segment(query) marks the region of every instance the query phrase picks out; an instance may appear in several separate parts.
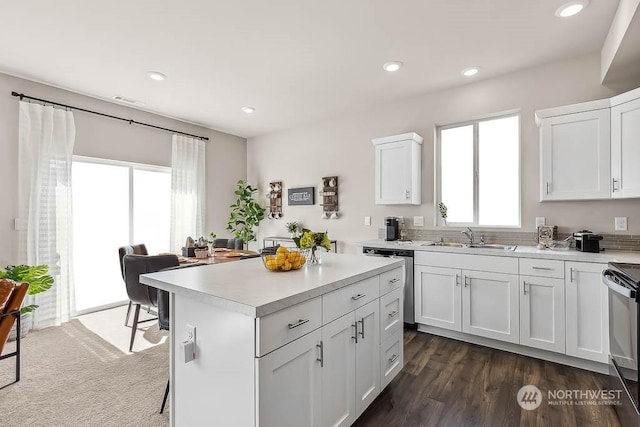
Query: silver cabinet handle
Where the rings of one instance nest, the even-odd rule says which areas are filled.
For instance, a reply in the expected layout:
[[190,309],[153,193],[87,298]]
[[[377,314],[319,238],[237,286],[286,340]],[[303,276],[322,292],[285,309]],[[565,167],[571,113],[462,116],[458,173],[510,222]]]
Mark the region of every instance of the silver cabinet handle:
[[460,275],[456,274],[455,276],[456,286],[459,286],[460,284]]
[[293,329],[302,325],[309,322],[309,319],[301,319],[297,322],[292,324],[290,323],[289,322],[288,327],[289,329]]
[[350,325],[355,328],[355,336],[352,336],[352,339],[354,339],[356,344],[358,343],[358,325],[357,327],[358,322],[353,323],[355,324]]
[[466,287],[470,286],[470,277],[469,277],[466,275],[464,275],[464,279],[465,287]]
[[389,358],[389,363],[393,363],[397,360],[399,356],[397,354],[393,354],[391,358]]
[[357,294],[356,296],[352,296],[352,300],[354,300],[354,301],[362,298],[366,296],[366,294]]
[[546,194],[549,195],[550,191],[550,183],[548,182],[546,182]]
[[574,280],[574,273],[573,275],[574,269],[572,268],[570,268],[570,282],[573,282]]
[[394,310],[394,311],[388,314],[388,316],[392,318],[393,317],[395,317],[398,313],[398,311]]
[[553,268],[545,267],[532,266],[532,269],[537,270],[544,270],[548,271],[553,270]]
[[525,280],[523,283],[523,294],[526,295],[527,295],[527,283]]
[[361,329],[360,334],[363,340],[365,339],[364,330],[364,317],[359,321],[361,325]]
[[389,284],[392,284],[397,282],[401,279],[397,278],[395,278],[390,280],[389,279]]
[[619,180],[615,178],[613,178],[612,181],[612,192],[619,191],[619,187],[617,188],[616,189],[616,184],[619,183]]
[[323,350],[323,343],[321,340],[320,343],[315,346],[320,349],[320,357],[316,359],[316,360],[320,362],[320,366],[323,367],[323,361],[324,357]]

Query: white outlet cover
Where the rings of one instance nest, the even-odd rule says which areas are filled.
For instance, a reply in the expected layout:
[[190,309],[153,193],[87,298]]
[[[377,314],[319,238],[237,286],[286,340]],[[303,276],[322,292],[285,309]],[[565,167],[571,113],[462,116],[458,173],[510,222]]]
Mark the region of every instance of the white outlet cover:
[[424,216],[414,216],[413,219],[413,226],[424,226]]
[[615,217],[615,231],[626,231],[628,228],[628,218],[626,217]]
[[536,228],[542,226],[546,225],[546,218],[544,217],[537,217],[535,218],[536,222]]
[[365,216],[364,219],[364,225],[366,226],[370,226],[371,224],[371,217],[369,216]]

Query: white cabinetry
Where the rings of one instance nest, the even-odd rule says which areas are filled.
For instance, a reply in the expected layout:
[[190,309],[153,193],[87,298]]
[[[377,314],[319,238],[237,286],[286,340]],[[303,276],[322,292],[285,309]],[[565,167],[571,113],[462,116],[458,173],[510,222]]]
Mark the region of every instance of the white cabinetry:
[[304,426],[321,426],[322,414],[322,381],[323,372],[319,361],[320,353],[321,331],[318,329],[257,360],[259,401],[257,418],[260,426],[289,426],[293,427]]
[[[417,323],[458,331],[509,342],[518,342],[519,326],[517,259],[477,255],[464,255],[437,253],[421,253],[416,256],[415,279],[415,314]],[[462,268],[470,266],[473,270]],[[475,269],[484,269],[487,271],[479,271]],[[439,265],[443,267],[436,267],[432,265]]]
[[424,139],[415,133],[407,133],[405,134],[392,136],[371,140],[375,147],[375,203],[384,205],[401,204],[421,205],[421,145]]
[[612,99],[611,119],[612,123],[611,141],[612,171],[612,198],[625,198],[640,197],[640,151],[640,90],[638,89],[627,94]]
[[603,363],[608,363],[608,344],[609,340],[608,315],[608,288],[601,283],[601,272],[606,268],[606,264],[598,264],[578,262],[565,262],[566,323],[566,354]]
[[565,353],[565,319],[564,312],[565,305],[564,280],[559,278],[538,277],[530,276],[520,276],[520,344],[532,347],[561,353]]
[[[371,404],[381,391],[380,346],[380,302],[377,300],[371,302],[355,311],[355,319],[357,335],[357,341],[355,347],[355,382],[356,418]],[[394,336],[397,337],[402,337],[402,332]]]
[[540,127],[540,201],[554,200],[605,199],[610,198],[610,114],[607,102],[596,101],[597,105],[590,103],[583,104],[584,108],[602,107],[573,113],[574,106],[536,112],[537,121]]

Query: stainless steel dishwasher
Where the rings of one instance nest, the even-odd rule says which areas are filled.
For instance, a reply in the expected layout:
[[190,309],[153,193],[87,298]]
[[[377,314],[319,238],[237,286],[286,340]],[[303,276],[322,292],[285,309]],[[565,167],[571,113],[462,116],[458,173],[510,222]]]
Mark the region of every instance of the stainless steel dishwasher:
[[396,257],[405,259],[405,277],[406,279],[404,289],[404,323],[411,324],[415,324],[414,315],[414,285],[413,287],[414,270],[413,265],[414,251],[410,250],[396,249],[387,249],[371,247],[363,247],[363,253],[368,256]]

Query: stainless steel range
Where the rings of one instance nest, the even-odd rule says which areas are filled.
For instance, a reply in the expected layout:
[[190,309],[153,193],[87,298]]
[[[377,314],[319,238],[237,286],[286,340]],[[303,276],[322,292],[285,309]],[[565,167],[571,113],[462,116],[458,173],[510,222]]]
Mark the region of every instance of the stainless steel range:
[[621,396],[622,404],[615,407],[622,426],[640,426],[640,394],[639,390],[640,374],[638,367],[639,343],[640,319],[638,315],[638,307],[640,303],[640,264],[612,263],[602,274],[602,281],[609,289],[609,314],[610,389],[615,390],[622,390]]

